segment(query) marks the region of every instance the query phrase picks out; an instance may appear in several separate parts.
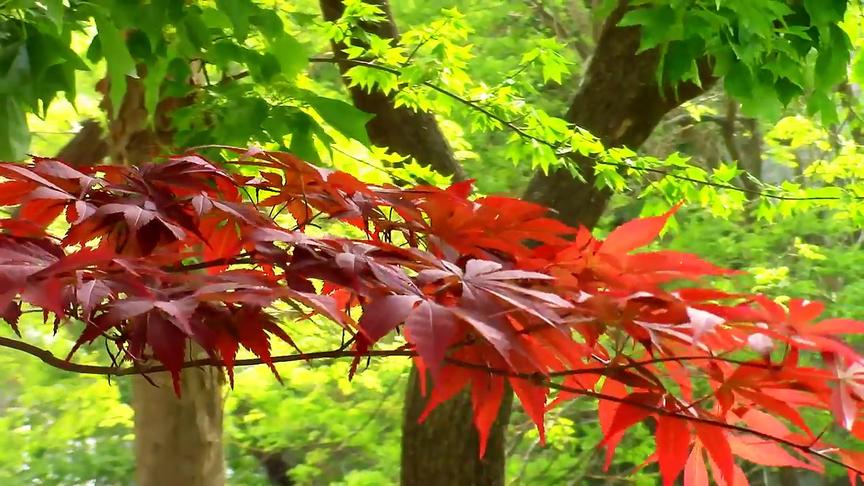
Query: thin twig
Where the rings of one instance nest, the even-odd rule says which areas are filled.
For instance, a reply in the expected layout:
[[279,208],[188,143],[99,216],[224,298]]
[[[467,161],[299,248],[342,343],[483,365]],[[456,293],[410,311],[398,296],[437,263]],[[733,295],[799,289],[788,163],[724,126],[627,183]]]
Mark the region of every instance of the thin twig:
[[[163,365],[124,367],[90,365],[68,361],[54,355],[48,350],[17,340],[0,336],[0,347],[8,348],[23,352],[39,359],[50,366],[63,370],[82,374],[120,376],[135,375],[168,371],[167,367]],[[346,350],[333,350],[271,357],[271,363],[278,363],[323,359],[353,358],[357,356],[356,351]],[[393,350],[373,350],[363,354],[374,357],[392,356],[411,357],[415,355],[414,351],[399,349]],[[222,360],[206,358],[186,362],[181,365],[181,369],[205,366],[221,366],[225,364]],[[234,367],[244,367],[265,364],[265,360],[257,358],[235,360]]]
[[[796,449],[863,475],[864,471],[812,448],[812,445],[805,445],[786,439],[744,427],[694,415],[687,415],[656,406],[591,390],[572,387],[553,382],[550,377],[535,373],[521,373],[445,358],[448,363],[458,366],[474,368],[480,368],[493,375],[532,381],[536,384],[586,397],[629,405],[663,415],[703,424],[727,430],[745,433]],[[0,336],[0,346],[20,351],[38,358],[46,364],[63,370],[86,374],[121,376],[130,375],[144,375],[168,370],[164,365],[148,366],[137,366],[122,368],[80,364],[64,360],[55,356],[49,351],[24,342]],[[355,357],[357,352],[345,350],[334,350],[273,357],[270,361],[274,363]],[[398,356],[411,358],[417,354],[413,351],[402,349],[393,350],[372,350],[363,354],[368,357]],[[182,363],[181,368],[208,366],[225,366],[222,360],[200,359]],[[263,364],[265,361],[259,358],[235,360],[234,367]]]
[[[623,169],[655,174],[701,185],[723,189],[780,201],[831,201],[844,200],[840,197],[828,196],[791,196],[780,194],[773,194],[730,184],[707,181],[657,168],[637,166],[629,163],[604,160],[594,157],[590,157],[596,164],[610,166]],[[562,152],[566,147],[531,134],[518,126],[478,104],[434,83],[423,80],[420,84],[452,99],[490,118],[523,138],[546,146],[556,151],[559,155],[572,157],[576,156],[571,152]],[[309,62],[317,63],[351,64],[390,73],[399,76],[401,71],[395,68],[359,59],[343,59],[332,57],[310,57]],[[863,200],[864,196],[855,196],[849,195],[850,199]]]

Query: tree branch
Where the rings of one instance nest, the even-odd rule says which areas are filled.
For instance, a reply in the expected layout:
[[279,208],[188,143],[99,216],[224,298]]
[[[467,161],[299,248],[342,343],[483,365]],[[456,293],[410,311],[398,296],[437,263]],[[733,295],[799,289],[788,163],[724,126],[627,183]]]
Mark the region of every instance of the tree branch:
[[[166,367],[161,365],[124,367],[91,365],[72,362],[53,355],[50,351],[22,341],[0,336],[0,348],[14,349],[38,358],[45,363],[61,370],[84,374],[122,376],[169,371]],[[545,375],[551,378],[584,374],[600,374],[604,371],[621,371],[658,363],[669,362],[715,361],[763,369],[773,369],[779,366],[766,363],[762,364],[714,356],[683,356],[681,357],[666,357],[615,365],[557,371]],[[334,359],[359,356],[355,351],[347,350],[344,346],[339,349],[315,352],[276,356],[271,359],[272,363],[277,363],[319,359]],[[390,350],[372,350],[360,356],[381,357],[397,356],[402,357],[412,357],[416,355],[414,351],[398,348]],[[208,366],[224,366],[224,361],[207,358],[185,362],[180,368]],[[260,358],[235,360],[234,367],[244,367],[265,364],[264,360]],[[445,357],[446,362],[459,366],[487,370],[492,370],[485,365],[477,365]],[[535,376],[522,374],[514,377],[531,378]]]
[[[644,403],[589,390],[562,385],[552,381],[552,376],[563,376],[565,372],[559,372],[548,376],[537,373],[518,373],[481,364],[470,363],[446,357],[447,362],[453,365],[473,369],[480,369],[494,375],[531,381],[548,388],[602,400],[625,404],[660,414],[724,429],[748,434],[796,449],[859,474],[864,474],[864,471],[812,448],[814,444],[803,444],[745,427],[695,415],[689,415]],[[14,349],[38,358],[45,363],[58,369],[84,374],[120,376],[137,375],[168,371],[166,367],[161,365],[150,366],[112,367],[74,363],[55,356],[49,351],[21,341],[0,336],[0,347]],[[355,358],[359,354],[348,350],[331,350],[273,357],[271,361],[277,363],[322,359]],[[663,358],[624,365],[632,367],[670,360],[685,361],[714,359],[748,366],[756,364],[707,356],[693,356],[676,358]],[[416,355],[414,351],[402,349],[372,350],[359,356],[380,357],[412,357]],[[224,366],[224,361],[211,359],[200,359],[183,363],[182,368],[209,366]],[[250,358],[235,361],[234,367],[252,366],[266,363],[262,358]],[[572,370],[575,375],[586,370]],[[616,368],[611,366],[599,370]]]
[[[120,376],[138,375],[168,371],[168,368],[162,365],[121,367],[92,365],[71,362],[56,356],[46,349],[17,340],[0,336],[0,347],[10,348],[28,354],[37,358],[48,365],[61,370],[82,374]],[[359,356],[356,352],[348,350],[331,350],[290,355],[276,356],[271,359],[271,363],[278,363],[300,361],[307,361],[317,359],[334,359]],[[390,356],[411,357],[415,355],[414,351],[399,349],[391,350],[372,350],[361,356]],[[189,361],[182,364],[181,368],[187,368],[207,366],[225,366],[222,360],[208,358]],[[244,367],[265,364],[265,360],[257,358],[235,360],[234,367]]]
[[[773,194],[725,183],[719,183],[699,179],[653,167],[641,167],[627,163],[610,161],[592,157],[592,161],[596,164],[616,167],[620,169],[660,175],[667,177],[700,185],[738,192],[754,196],[781,201],[836,201],[844,198],[829,196],[791,196],[780,194]],[[432,82],[424,81],[420,84],[452,99],[484,115],[497,122],[510,131],[525,139],[547,146],[563,157],[574,158],[577,157],[570,152],[568,147],[548,141],[527,132],[512,122],[499,116],[480,105]],[[341,59],[330,57],[312,57],[308,61],[320,63],[347,64],[357,66],[361,66],[386,72],[396,75],[400,75],[401,71],[395,68],[357,59]],[[863,200],[864,196],[848,196],[852,199]]]
[[[687,415],[644,403],[588,390],[563,385],[547,381],[543,381],[544,385],[557,390],[602,400],[625,404],[653,412],[658,414],[707,425],[731,431],[741,432],[796,449],[859,474],[864,474],[864,471],[812,448],[812,445],[799,444],[793,441],[742,426],[727,423],[699,416]],[[520,376],[516,378],[528,379],[530,378]],[[489,372],[495,374],[494,370]]]
[[707,425],[731,431],[741,432],[796,449],[859,474],[864,474],[864,471],[812,448],[814,443],[806,444],[800,444],[784,438],[765,433],[742,426],[731,424],[696,415],[688,415],[645,403],[614,396],[586,389],[577,388],[555,383],[549,378],[537,373],[517,373],[506,370],[491,368],[485,365],[447,360],[454,365],[473,368],[480,368],[493,375],[529,380],[537,384],[548,388],[606,401],[629,405],[663,415],[677,418]]

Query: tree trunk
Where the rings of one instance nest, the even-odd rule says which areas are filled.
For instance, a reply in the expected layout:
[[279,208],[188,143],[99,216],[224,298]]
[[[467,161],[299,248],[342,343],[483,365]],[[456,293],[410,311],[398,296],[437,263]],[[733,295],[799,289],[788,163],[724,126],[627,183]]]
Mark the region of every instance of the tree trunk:
[[182,394],[179,399],[174,393],[170,375],[166,373],[158,373],[148,376],[157,386],[140,377],[133,377],[133,397],[132,401],[135,416],[136,486],[216,486],[225,484],[225,475],[222,436],[223,402],[221,372],[211,367],[200,369],[192,368],[182,371]]
[[402,439],[401,484],[407,486],[423,485],[438,486],[504,486],[506,465],[505,437],[513,400],[513,393],[505,393],[499,414],[490,431],[485,457],[481,460],[479,456],[479,438],[473,423],[473,411],[470,394],[466,392],[459,393],[451,400],[440,405],[420,424],[418,420],[427,403],[421,392],[417,368],[412,368],[406,393]]
[[[179,398],[174,393],[170,375],[166,372],[133,377],[133,392],[132,403],[135,418],[136,486],[219,486],[225,484],[225,473],[222,434],[223,405],[221,372],[211,367],[185,369],[181,374],[182,392]],[[109,115],[107,150],[113,164],[137,164],[152,159],[171,142],[170,111],[193,100],[189,99],[164,99],[158,104],[153,128],[149,127],[144,100],[144,88],[140,80],[128,78],[127,90],[120,108],[114,117],[107,95],[103,99],[102,107]],[[107,83],[103,82],[99,89],[107,94]],[[197,351],[192,351],[193,357],[199,357]]]
[[102,128],[98,122],[94,120],[85,120],[81,125],[81,130],[57,153],[57,158],[65,163],[74,166],[81,166],[94,165],[99,163],[107,156],[108,150],[108,146],[103,137],[103,132]]
[[[623,28],[616,25],[626,11],[625,1],[606,20],[584,79],[564,118],[600,138],[606,147],[627,146],[635,149],[642,145],[665,114],[685,101],[701,94],[715,82],[707,62],[700,63],[702,78],[701,86],[689,83],[677,86],[677,98],[672,88],[657,86],[655,74],[659,57],[655,50],[637,54],[641,35],[638,28]],[[464,394],[438,408],[427,420],[428,427],[416,426],[416,419],[425,401],[415,385],[409,389],[406,399],[406,419],[403,425],[402,485],[429,484],[460,484],[497,485],[504,484],[504,457],[496,454],[504,449],[505,429],[512,404],[512,393],[507,393],[498,420],[492,430],[489,453],[496,451],[483,474],[474,474],[465,462],[476,456],[476,444],[471,423],[471,404]],[[574,161],[581,169],[584,181],[573,178],[565,168],[546,175],[538,171],[525,192],[525,198],[546,205],[555,211],[558,218],[569,224],[593,227],[601,216],[611,195],[611,191],[596,188],[592,158],[574,156]],[[412,382],[416,382],[416,373],[412,373]]]

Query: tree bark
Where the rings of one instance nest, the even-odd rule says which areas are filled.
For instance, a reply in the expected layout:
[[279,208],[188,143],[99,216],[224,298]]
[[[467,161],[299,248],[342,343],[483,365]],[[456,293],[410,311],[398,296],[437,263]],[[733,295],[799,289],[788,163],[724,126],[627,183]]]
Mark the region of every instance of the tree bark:
[[[174,393],[170,375],[166,372],[133,377],[133,391],[132,404],[135,414],[136,486],[219,486],[225,484],[225,472],[222,433],[223,406],[222,391],[223,380],[221,372],[212,367],[184,369],[181,374],[182,386],[179,399]],[[173,109],[192,101],[191,97],[185,99],[165,98],[157,105],[154,123],[150,126],[144,102],[144,87],[139,79],[127,78],[127,89],[120,107],[115,117],[107,95],[103,99],[102,107],[108,114],[107,154],[113,164],[139,164],[158,156],[162,148],[170,144],[172,133],[169,116]],[[107,94],[107,82],[101,82],[100,90]],[[198,350],[192,350],[193,357],[198,357]]]
[[416,368],[412,368],[406,393],[402,437],[401,484],[405,486],[425,485],[470,486],[503,486],[505,482],[505,470],[506,460],[505,437],[512,407],[513,395],[509,391],[505,393],[497,419],[490,430],[485,458],[479,459],[479,438],[473,423],[473,411],[470,393],[463,391],[447,402],[440,405],[420,424],[418,420],[427,403],[420,389],[419,373]]
[[273,486],[293,486],[296,484],[288,474],[292,467],[282,451],[267,452],[261,451],[253,451],[253,455],[258,459],[267,477],[269,483]]
[[[608,147],[625,146],[635,149],[642,145],[666,113],[684,102],[702,93],[716,81],[710,74],[710,66],[704,61],[700,63],[702,78],[700,85],[689,83],[678,85],[677,90],[657,85],[655,76],[659,55],[655,50],[637,54],[641,35],[638,28],[623,28],[616,25],[627,10],[625,1],[606,20],[584,79],[565,116],[567,120],[591,132]],[[471,404],[464,394],[441,406],[430,416],[426,427],[416,425],[416,421],[425,401],[415,386],[410,388],[406,397],[406,413],[403,428],[402,484],[407,486],[417,484],[462,484],[495,485],[504,484],[504,457],[490,456],[493,466],[478,474],[466,466],[466,454],[476,453],[475,434],[471,425]],[[535,175],[525,193],[525,198],[546,205],[555,211],[558,218],[572,225],[595,226],[611,197],[610,190],[596,188],[592,158],[575,156],[573,160],[581,170],[584,181],[574,178],[565,168],[546,175],[539,172]],[[504,450],[504,434],[512,403],[512,394],[508,393],[489,441],[490,453]],[[416,382],[416,373],[412,373],[412,382]]]
[[102,128],[98,122],[94,120],[86,120],[81,124],[81,128],[76,134],[58,153],[56,158],[72,166],[84,166],[97,164],[103,160],[108,154],[108,146],[103,137],[104,133]]
[[225,484],[225,474],[222,439],[223,406],[221,372],[211,367],[199,369],[192,368],[182,371],[182,394],[180,398],[174,395],[170,374],[158,373],[148,376],[157,386],[140,377],[133,377],[133,397],[132,401],[135,416],[136,486],[217,486]]

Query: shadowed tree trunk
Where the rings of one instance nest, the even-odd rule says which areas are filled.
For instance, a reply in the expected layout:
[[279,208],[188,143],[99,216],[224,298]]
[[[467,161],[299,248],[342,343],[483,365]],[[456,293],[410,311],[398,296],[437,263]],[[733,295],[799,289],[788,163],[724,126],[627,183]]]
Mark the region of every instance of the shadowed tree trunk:
[[[187,369],[182,372],[182,397],[178,399],[174,393],[170,376],[166,373],[157,373],[147,376],[153,383],[142,377],[133,377],[133,406],[135,414],[136,486],[217,486],[225,483],[222,438],[222,413],[221,374],[212,367],[201,369]],[[137,80],[132,80],[117,117],[110,116],[108,138],[97,121],[90,120],[83,122],[80,131],[57,153],[57,158],[74,166],[98,164],[110,155],[113,163],[140,163],[155,155],[168,131],[159,136],[146,127],[146,113],[143,109],[143,88]],[[162,105],[159,119],[167,123],[165,108],[177,103],[173,101]],[[110,114],[110,107],[106,100],[102,107]],[[99,89],[105,91],[104,85]]]
[[182,398],[175,397],[170,375],[163,373],[151,374],[150,378],[157,386],[140,377],[133,377],[133,397],[132,401],[135,416],[136,486],[217,486],[225,484],[225,474],[222,437],[222,426],[223,412],[221,374],[211,366],[202,369],[192,368],[184,370],[182,374]]
[[[626,146],[637,148],[644,142],[666,113],[684,101],[699,95],[714,82],[707,62],[700,62],[701,86],[686,84],[677,87],[677,98],[671,88],[656,85],[657,51],[636,54],[640,40],[640,29],[617,27],[618,22],[626,10],[626,3],[622,2],[606,21],[598,38],[595,52],[584,79],[567,112],[566,119],[597,135],[607,147]],[[507,393],[498,419],[492,429],[485,460],[479,460],[477,435],[472,424],[471,400],[466,392],[437,408],[422,425],[416,422],[425,405],[425,398],[420,393],[417,371],[413,369],[406,397],[402,444],[402,484],[408,486],[421,485],[504,485],[505,431],[512,404],[512,393]],[[350,89],[356,107],[376,115],[366,128],[372,142],[413,157],[443,173],[463,176],[432,115],[394,108],[392,100],[381,93],[368,94],[356,87]],[[525,194],[526,198],[551,207],[564,222],[594,227],[612,193],[594,187],[593,159],[575,156],[573,161],[582,171],[585,181],[578,181],[565,169],[534,176]],[[398,33],[386,0],[373,1],[385,10],[389,21],[366,26],[367,31],[386,37],[396,38]],[[345,9],[341,0],[320,0],[325,20],[337,20]],[[335,56],[344,57],[338,44],[333,46]]]
[[479,438],[473,423],[473,411],[470,393],[463,391],[447,402],[440,405],[420,424],[418,420],[427,403],[420,389],[419,373],[416,368],[412,368],[406,393],[402,434],[401,484],[405,486],[423,485],[472,486],[503,486],[505,482],[505,468],[506,460],[505,437],[512,407],[513,395],[509,391],[505,393],[497,419],[490,430],[485,457],[481,460],[479,456]]
[[60,160],[73,166],[80,166],[93,165],[102,161],[108,155],[108,149],[107,142],[103,139],[104,134],[103,129],[97,121],[93,120],[86,120],[81,124],[81,128],[76,134],[58,153],[56,157]]
[[[757,199],[760,187],[757,181],[762,179],[763,160],[762,153],[762,136],[756,119],[739,116],[737,101],[729,97],[726,104],[726,115],[724,121],[720,123],[723,140],[730,158],[749,174],[752,178],[745,175],[740,177],[741,184],[750,191],[748,198],[752,201]],[[739,125],[745,133],[738,134]]]

